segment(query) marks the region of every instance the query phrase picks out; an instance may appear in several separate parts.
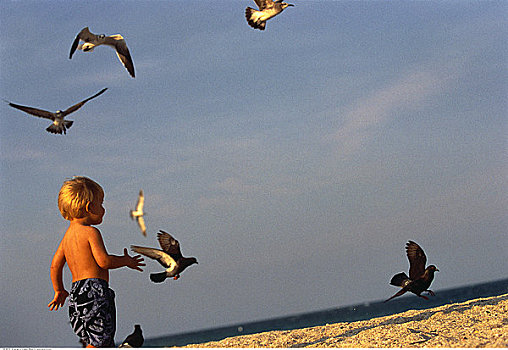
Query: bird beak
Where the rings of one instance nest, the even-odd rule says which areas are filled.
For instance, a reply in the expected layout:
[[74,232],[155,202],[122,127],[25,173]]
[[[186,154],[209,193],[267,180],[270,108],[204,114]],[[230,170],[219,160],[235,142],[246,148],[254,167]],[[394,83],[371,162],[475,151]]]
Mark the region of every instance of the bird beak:
[[296,5],[292,4],[288,4],[288,6],[294,7]]

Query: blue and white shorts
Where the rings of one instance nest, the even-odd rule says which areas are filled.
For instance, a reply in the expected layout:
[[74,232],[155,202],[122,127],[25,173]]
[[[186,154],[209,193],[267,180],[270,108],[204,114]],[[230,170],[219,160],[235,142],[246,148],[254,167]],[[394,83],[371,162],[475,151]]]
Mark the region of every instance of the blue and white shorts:
[[69,314],[71,326],[75,332],[85,344],[97,347],[114,347],[114,338],[116,330],[116,319],[115,294],[113,290],[109,288],[108,284],[105,280],[97,278],[91,278],[73,282],[70,294],[69,303]]

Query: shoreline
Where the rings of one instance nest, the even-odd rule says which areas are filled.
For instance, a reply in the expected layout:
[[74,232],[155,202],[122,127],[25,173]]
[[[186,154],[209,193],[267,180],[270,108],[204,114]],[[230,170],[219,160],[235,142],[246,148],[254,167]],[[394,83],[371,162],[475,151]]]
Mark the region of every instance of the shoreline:
[[372,347],[508,347],[508,293],[498,296],[474,299],[468,301],[443,305],[438,307],[420,310],[412,310],[387,316],[373,318],[368,320],[353,322],[344,322],[306,328],[282,331],[272,331],[226,338],[222,340],[184,346],[184,348],[256,348],[260,347],[271,348],[310,347],[357,347],[361,348]]

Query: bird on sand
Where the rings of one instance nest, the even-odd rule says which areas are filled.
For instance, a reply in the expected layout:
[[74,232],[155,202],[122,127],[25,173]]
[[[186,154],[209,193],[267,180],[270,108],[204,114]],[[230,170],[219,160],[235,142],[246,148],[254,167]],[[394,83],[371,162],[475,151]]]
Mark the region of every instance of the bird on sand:
[[144,339],[140,325],[135,325],[135,327],[134,332],[127,336],[125,340],[120,344],[119,348],[138,348],[142,346],[144,342]]
[[294,6],[293,4],[289,4],[280,0],[272,1],[274,0],[254,0],[260,10],[256,10],[250,7],[246,7],[245,14],[248,24],[253,28],[261,30],[265,30],[266,22],[268,20],[282,12],[284,9],[290,6]]
[[[96,46],[103,45],[107,45],[114,48],[119,59],[132,77],[135,77],[134,65],[127,45],[123,37],[119,34],[108,36],[101,34],[97,35],[90,32],[88,27],[84,27],[77,35],[71,47],[69,58],[70,60],[77,49],[86,52],[92,52]],[[85,42],[80,44],[80,40]]]
[[410,266],[409,271],[409,277],[403,272],[397,274],[392,277],[390,284],[403,288],[394,295],[385,301],[386,302],[396,297],[400,296],[409,291],[428,301],[428,297],[421,295],[421,293],[427,291],[430,295],[435,296],[434,292],[428,289],[433,281],[435,271],[440,271],[433,265],[429,265],[426,269],[425,266],[427,258],[421,247],[416,243],[410,240],[406,245],[406,251]]
[[76,111],[84,105],[88,101],[97,97],[103,93],[108,89],[104,87],[100,92],[70,107],[63,111],[59,110],[53,113],[48,111],[39,109],[37,108],[19,105],[5,101],[12,107],[18,109],[34,116],[49,119],[54,122],[45,130],[51,133],[58,134],[66,134],[66,130],[73,125],[73,121],[69,120],[63,120],[66,116]]
[[140,190],[139,193],[137,202],[135,210],[130,210],[130,215],[131,219],[136,219],[138,225],[143,235],[146,237],[146,225],[145,225],[143,208],[144,204],[144,195],[142,190]]
[[162,249],[162,250],[153,248],[137,246],[132,245],[131,248],[136,253],[141,254],[158,261],[163,266],[167,269],[163,272],[150,274],[150,278],[153,282],[158,283],[165,281],[169,277],[173,277],[176,281],[180,276],[180,275],[188,266],[198,263],[196,258],[192,257],[183,257],[181,253],[179,242],[168,233],[161,230],[160,231],[157,238]]

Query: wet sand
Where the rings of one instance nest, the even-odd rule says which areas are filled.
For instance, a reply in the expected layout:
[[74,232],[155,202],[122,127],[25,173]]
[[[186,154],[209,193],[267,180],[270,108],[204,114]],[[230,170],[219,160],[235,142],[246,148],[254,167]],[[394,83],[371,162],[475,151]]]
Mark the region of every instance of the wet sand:
[[274,348],[305,347],[357,347],[361,348],[372,347],[508,347],[508,294],[494,297],[475,299],[460,303],[444,305],[439,307],[423,310],[413,310],[393,315],[355,322],[347,322],[287,331],[273,331],[256,334],[232,337],[217,341],[200,344],[186,345],[192,348],[252,348],[259,347]]

